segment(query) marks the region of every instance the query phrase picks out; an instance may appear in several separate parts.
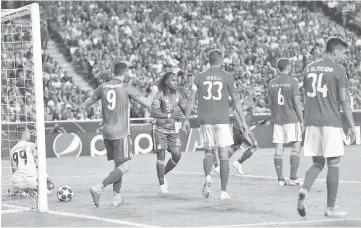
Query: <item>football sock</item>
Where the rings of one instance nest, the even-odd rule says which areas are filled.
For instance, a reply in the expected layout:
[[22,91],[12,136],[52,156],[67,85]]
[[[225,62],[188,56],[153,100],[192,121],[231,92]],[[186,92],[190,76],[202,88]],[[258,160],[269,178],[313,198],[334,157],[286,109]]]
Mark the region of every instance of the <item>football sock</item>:
[[167,163],[165,167],[165,175],[169,172],[175,168],[178,162],[174,161],[173,158],[170,158]]
[[290,166],[291,164],[290,173],[290,179],[295,180],[297,179],[297,173],[299,165],[300,157],[295,155],[291,155],[290,158]]
[[214,155],[213,158],[213,163],[214,167],[218,167],[219,163],[218,165],[218,160],[217,156]]
[[303,188],[305,189],[309,192],[314,182],[321,171],[322,171],[323,167],[321,164],[315,163],[307,170],[304,181]]
[[229,159],[232,157],[237,150],[238,149],[233,149],[231,146],[228,151],[228,155]]
[[334,207],[338,190],[339,178],[339,167],[330,167],[329,165],[328,170],[326,183],[327,187],[327,206],[330,207]]
[[229,173],[229,161],[227,160],[221,160],[220,163],[220,173],[221,185],[221,189],[222,191],[226,191],[228,181]]
[[209,153],[206,153],[204,158],[203,163],[205,175],[206,176],[210,175],[212,169],[213,161],[213,155]]
[[122,182],[122,176],[119,180],[113,183],[113,191],[116,193],[120,193],[121,186]]
[[284,179],[283,176],[282,171],[283,173],[283,160],[282,156],[276,155],[274,157],[274,163],[276,171],[278,178],[278,180],[282,180]]
[[164,161],[160,161],[158,160],[156,164],[157,174],[159,182],[159,185],[163,185],[164,183],[164,178],[165,172]]
[[240,159],[237,161],[241,164],[253,155],[253,154],[250,150],[246,150],[243,154],[241,158],[242,159]]
[[103,181],[102,184],[104,187],[102,188],[106,188],[105,187],[118,181],[122,176],[122,170],[121,170],[117,168],[115,169],[111,172],[110,173]]

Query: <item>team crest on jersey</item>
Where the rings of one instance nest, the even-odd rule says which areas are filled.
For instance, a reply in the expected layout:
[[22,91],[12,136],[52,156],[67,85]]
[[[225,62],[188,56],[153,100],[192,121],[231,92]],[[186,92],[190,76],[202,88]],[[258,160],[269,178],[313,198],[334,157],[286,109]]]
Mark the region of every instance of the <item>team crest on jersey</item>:
[[162,149],[161,145],[158,144],[157,147],[157,149]]

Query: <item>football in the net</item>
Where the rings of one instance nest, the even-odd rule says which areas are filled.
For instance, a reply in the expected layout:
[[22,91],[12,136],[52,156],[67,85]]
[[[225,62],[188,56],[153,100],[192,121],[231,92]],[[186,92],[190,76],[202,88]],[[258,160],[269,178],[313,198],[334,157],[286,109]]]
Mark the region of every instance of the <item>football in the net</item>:
[[72,189],[68,186],[63,186],[59,188],[57,192],[57,198],[61,201],[71,201],[71,200],[73,197],[73,193]]

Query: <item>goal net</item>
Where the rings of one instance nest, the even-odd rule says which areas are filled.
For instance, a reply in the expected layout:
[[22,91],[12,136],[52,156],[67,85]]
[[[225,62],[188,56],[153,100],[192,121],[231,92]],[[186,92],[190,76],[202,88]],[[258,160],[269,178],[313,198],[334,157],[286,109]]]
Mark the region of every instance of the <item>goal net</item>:
[[[46,162],[45,141],[43,88],[41,43],[40,32],[40,20],[39,5],[35,3],[27,6],[16,9],[1,10],[1,129],[1,199],[2,213],[11,213],[20,212],[26,210],[37,209],[43,212],[47,210]],[[23,128],[26,126],[29,130],[31,137],[30,141],[37,144],[37,161],[38,167],[36,180],[36,175],[32,175],[32,180],[37,181],[38,189],[35,191],[27,189],[25,191],[14,189],[14,179],[17,168],[17,161],[20,155],[26,165],[28,162],[27,155],[23,153],[17,154],[11,154],[10,150],[17,144],[19,135],[18,132],[19,127]],[[28,179],[27,175],[22,174],[20,178],[22,182],[26,183]],[[13,166],[11,163],[13,157]]]

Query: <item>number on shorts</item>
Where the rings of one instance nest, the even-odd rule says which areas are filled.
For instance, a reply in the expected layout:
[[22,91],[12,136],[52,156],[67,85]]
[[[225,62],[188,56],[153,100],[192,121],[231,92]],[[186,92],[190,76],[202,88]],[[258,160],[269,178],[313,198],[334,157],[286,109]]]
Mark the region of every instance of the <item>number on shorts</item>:
[[278,103],[277,101],[278,105],[284,105],[284,97],[281,92],[281,87],[278,91],[277,99]]
[[[210,81],[206,81],[202,84],[208,86],[207,89],[207,96],[203,96],[204,99],[207,100],[212,100],[210,99],[217,100],[221,100],[222,98],[222,93],[223,83],[219,81],[212,82]],[[216,89],[217,95],[215,96],[212,95],[212,88],[215,86],[217,86],[217,91]]]
[[22,151],[18,152],[17,151],[13,153],[12,157],[15,163],[16,163],[16,167],[18,167],[19,161],[19,155],[20,157],[20,158],[24,160],[24,163],[26,166],[27,162],[27,155],[25,150],[20,150]]
[[[317,93],[317,92],[321,92],[323,97],[327,97],[328,89],[326,84],[322,86],[321,87],[322,83],[323,73],[318,74],[314,73],[309,73],[307,76],[307,78],[311,78],[312,80],[311,84],[312,90],[312,92],[307,92],[307,96],[310,97],[316,97]],[[316,86],[316,81],[317,83],[317,89]]]
[[178,138],[176,138],[176,145],[179,146],[180,146],[180,139]]
[[109,90],[107,93],[106,97],[108,102],[109,103],[107,107],[108,107],[109,110],[114,110],[116,102],[116,94],[114,90]]

